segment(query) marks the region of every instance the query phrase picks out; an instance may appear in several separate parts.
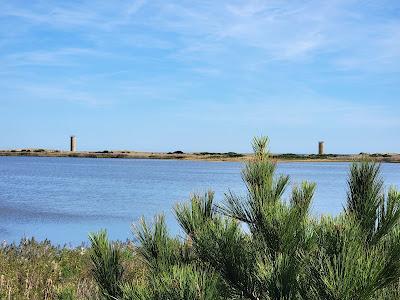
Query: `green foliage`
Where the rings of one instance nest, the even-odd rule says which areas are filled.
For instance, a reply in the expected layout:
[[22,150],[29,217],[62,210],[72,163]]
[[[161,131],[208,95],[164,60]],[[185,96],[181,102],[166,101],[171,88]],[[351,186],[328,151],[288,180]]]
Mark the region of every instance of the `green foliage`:
[[[194,254],[191,248],[191,239],[183,242],[176,238],[171,238],[168,233],[163,216],[159,216],[154,219],[154,223],[151,227],[143,220],[140,226],[135,233],[140,244],[136,251],[141,257],[148,269],[147,277],[145,282],[136,282],[136,284],[125,284],[123,289],[124,299],[199,299],[197,300],[219,299],[222,291],[221,282],[218,275],[213,272],[210,268],[202,263]],[[187,217],[186,222],[182,223],[190,230],[202,222],[200,215],[205,217],[211,215],[212,201],[212,192],[205,196],[208,200],[208,204],[200,200],[201,198],[197,196],[193,197],[192,204],[195,208],[193,211],[187,206],[177,206],[176,211],[177,215],[181,215]]]
[[[316,185],[305,182],[299,187],[294,188],[290,201],[286,202],[281,199],[290,179],[286,176],[275,176],[276,164],[269,159],[269,154],[267,150],[268,138],[254,139],[253,146],[255,160],[247,163],[243,171],[243,178],[248,191],[247,197],[240,197],[231,193],[227,194],[225,203],[220,206],[220,211],[229,218],[242,222],[249,228],[250,234],[245,233],[237,226],[240,233],[232,236],[232,232],[222,234],[223,238],[235,236],[241,238],[237,240],[230,240],[228,245],[221,244],[214,247],[222,246],[230,250],[231,254],[229,260],[220,261],[224,270],[224,277],[235,290],[238,295],[242,295],[247,299],[294,299],[305,293],[301,275],[307,260],[306,253],[312,248],[313,235],[309,228],[309,209],[314,190]],[[218,259],[223,259],[224,253],[220,253]],[[235,266],[229,265],[231,260],[235,262]],[[198,244],[202,247],[204,243],[199,240]],[[218,243],[219,239],[213,239]]]
[[294,187],[288,199],[282,199],[289,184],[289,176],[276,175],[276,164],[270,157],[267,138],[256,138],[253,142],[254,158],[245,164],[242,175],[248,194],[242,197],[228,191],[223,203],[214,204],[214,195],[211,191],[202,196],[194,195],[188,203],[177,205],[174,210],[177,219],[186,235],[182,240],[170,237],[162,215],[156,218],[152,227],[143,222],[137,231],[138,242],[136,252],[147,267],[146,275],[140,280],[126,281],[121,289],[122,299],[238,299],[242,300],[325,299],[331,300],[348,299],[396,299],[400,294],[399,284],[400,272],[400,193],[392,187],[386,194],[380,175],[380,166],[371,162],[354,163],[351,167],[348,182],[347,204],[344,212],[336,217],[323,216],[319,220],[310,215],[310,208],[316,184],[306,182]]
[[191,199],[190,204],[179,204],[175,207],[174,211],[178,221],[189,237],[193,236],[196,229],[201,228],[204,223],[213,219],[214,213],[213,203],[214,199],[214,194],[211,190],[202,197],[198,195],[194,195]]
[[206,272],[204,270],[193,265],[187,265],[179,266],[175,265],[165,271],[163,271],[150,279],[149,286],[138,285],[124,286],[124,299],[128,300],[165,300],[163,299],[176,300],[190,299],[197,300],[215,300],[220,299],[219,279],[214,273]]
[[99,233],[90,235],[89,237],[91,244],[91,251],[90,255],[92,263],[92,273],[103,295],[107,299],[119,299],[122,295],[121,285],[122,283],[122,278],[124,271],[121,260],[122,255],[120,249],[114,245],[110,244],[105,231],[100,231]]
[[143,219],[141,225],[136,232],[137,239],[140,243],[140,247],[138,247],[137,251],[141,256],[144,261],[152,271],[156,273],[164,270],[175,264],[184,263],[190,259],[189,254],[185,245],[182,245],[178,239],[174,239],[169,236],[166,226],[164,216],[159,216],[155,218],[154,226],[148,226],[146,222]]
[[73,289],[68,287],[61,290],[57,293],[57,299],[60,300],[72,300],[76,299],[75,293]]
[[369,243],[377,243],[383,237],[391,231],[398,222],[400,215],[400,193],[392,187],[386,197],[384,193],[384,184],[380,174],[380,166],[371,162],[362,162],[357,164],[352,165],[348,182],[349,187],[347,213],[353,216],[360,224],[361,228],[366,236]]

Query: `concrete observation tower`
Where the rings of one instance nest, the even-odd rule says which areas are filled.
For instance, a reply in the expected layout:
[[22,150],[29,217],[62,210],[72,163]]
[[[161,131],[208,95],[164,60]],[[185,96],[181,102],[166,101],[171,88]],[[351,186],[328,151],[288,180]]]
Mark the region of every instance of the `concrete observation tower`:
[[320,155],[324,155],[324,141],[320,141],[318,144],[318,154]]
[[71,136],[70,139],[70,151],[72,152],[76,152],[77,148],[77,141],[76,136]]

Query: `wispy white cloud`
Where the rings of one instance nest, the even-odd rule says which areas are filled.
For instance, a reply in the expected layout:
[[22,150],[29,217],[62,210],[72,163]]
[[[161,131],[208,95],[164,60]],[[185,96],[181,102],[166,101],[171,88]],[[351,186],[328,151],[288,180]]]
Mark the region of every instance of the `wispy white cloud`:
[[176,40],[176,57],[184,58],[210,59],[209,55],[217,59],[229,52],[256,49],[261,51],[254,58],[255,60],[308,61],[318,58],[320,54],[328,54],[332,57],[325,57],[326,63],[343,68],[354,69],[361,68],[365,62],[377,63],[381,69],[389,68],[389,64],[400,58],[398,37],[400,33],[399,24],[395,17],[388,19],[370,16],[374,12],[383,10],[388,1],[345,1],[341,0],[323,1],[312,0],[304,1],[253,0],[241,1],[192,1],[188,2],[135,0],[137,1],[95,2],[65,3],[53,5],[37,2],[26,8],[10,3],[3,5],[0,15],[19,19],[37,26],[42,25],[76,30],[85,37],[97,40],[98,44],[104,46],[111,38],[113,44],[128,47],[148,47],[172,49],[171,36]]
[[[236,81],[233,85],[242,84],[246,78],[258,80],[261,75],[267,80],[275,77],[272,64],[287,66],[310,66],[316,62],[320,73],[327,69],[331,72],[339,70],[343,74],[362,71],[366,73],[398,72],[400,65],[400,20],[395,16],[381,17],[373,12],[385,10],[387,0],[379,1],[342,0],[322,1],[313,0],[301,1],[256,0],[220,1],[142,1],[122,1],[108,2],[101,1],[67,2],[49,3],[34,1],[29,5],[13,2],[1,4],[0,16],[9,22],[20,25],[25,31],[18,32],[20,40],[9,39],[10,46],[22,44],[24,40],[42,31],[65,35],[62,41],[55,41],[52,49],[38,42],[29,49],[18,50],[18,46],[12,51],[0,51],[0,64],[9,72],[15,72],[20,66],[52,66],[65,67],[90,66],[89,60],[93,61],[93,73],[116,73],[127,70],[127,77],[138,70],[151,77],[161,71],[166,78],[170,69],[180,73],[179,78],[195,74],[211,79],[233,77]],[[76,68],[73,80],[80,81],[82,73]],[[123,85],[118,78],[110,84],[110,88]],[[3,49],[8,49],[7,41],[2,40]],[[95,67],[108,65],[99,70]],[[151,90],[150,85],[143,90]],[[309,86],[313,83],[303,83]]]
[[17,94],[25,101],[42,101],[60,103],[66,102],[92,106],[105,106],[109,104],[111,99],[107,99],[106,97],[99,94],[88,89],[77,89],[76,87],[60,84],[45,85],[37,84],[33,85],[28,84],[20,85],[18,87]]
[[6,65],[10,66],[33,65],[42,65],[61,66],[76,65],[79,63],[76,59],[81,59],[84,57],[102,57],[107,56],[107,53],[101,52],[94,49],[82,48],[63,48],[52,51],[35,51],[21,52],[12,54],[5,56],[3,61]]
[[42,24],[60,28],[74,28],[83,29],[87,28],[92,29],[111,30],[116,27],[129,23],[131,17],[135,14],[145,5],[146,1],[142,0],[134,1],[118,1],[108,2],[100,1],[92,2],[94,1],[76,2],[72,1],[68,2],[61,2],[51,5],[44,3],[33,1],[30,6],[24,5],[19,5],[18,2],[4,4],[0,12],[0,16],[9,17],[14,17],[20,20],[32,23],[38,25]]
[[352,45],[355,47],[349,47],[347,53],[342,53],[334,60],[337,66],[345,70],[350,70],[354,69],[373,72],[379,72],[390,71],[388,72],[398,71],[400,67],[400,20],[397,22],[392,21],[388,23],[374,25],[374,27],[368,26],[366,35],[370,38],[366,40],[361,40],[358,38],[352,42],[348,36],[348,45]]

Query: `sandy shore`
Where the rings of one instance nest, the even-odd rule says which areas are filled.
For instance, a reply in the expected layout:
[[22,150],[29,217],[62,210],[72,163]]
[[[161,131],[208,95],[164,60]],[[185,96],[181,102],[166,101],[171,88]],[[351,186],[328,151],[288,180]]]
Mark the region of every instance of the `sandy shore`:
[[[76,152],[36,149],[24,149],[22,150],[0,150],[0,156],[24,156],[47,157],[71,157],[94,158],[113,158],[136,159],[173,159],[182,160],[205,161],[245,161],[251,159],[252,155],[248,154],[240,154],[232,152],[224,153],[211,153],[205,152],[197,153],[157,152],[116,151],[84,152]],[[364,157],[380,162],[387,162],[400,163],[400,154],[376,154],[354,155],[336,155],[332,154],[320,156],[316,155],[277,154],[271,156],[279,162],[349,162],[361,159]]]

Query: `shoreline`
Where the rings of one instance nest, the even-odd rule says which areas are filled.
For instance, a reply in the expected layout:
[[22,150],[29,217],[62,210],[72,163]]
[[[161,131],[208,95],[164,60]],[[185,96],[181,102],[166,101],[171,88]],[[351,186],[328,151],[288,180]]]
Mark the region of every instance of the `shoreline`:
[[[0,156],[12,156],[35,157],[63,157],[86,158],[103,158],[136,159],[151,159],[174,160],[203,161],[228,162],[244,162],[250,160],[253,156],[250,154],[241,154],[232,152],[224,153],[212,153],[206,152],[192,153],[160,152],[146,152],[124,151],[79,152],[61,151],[54,150],[54,151],[38,149],[29,149],[27,150],[0,150]],[[400,163],[400,154],[359,154],[355,155],[331,154],[321,155],[275,154],[271,154],[271,157],[278,162],[351,162],[363,159],[362,158],[384,163]]]

